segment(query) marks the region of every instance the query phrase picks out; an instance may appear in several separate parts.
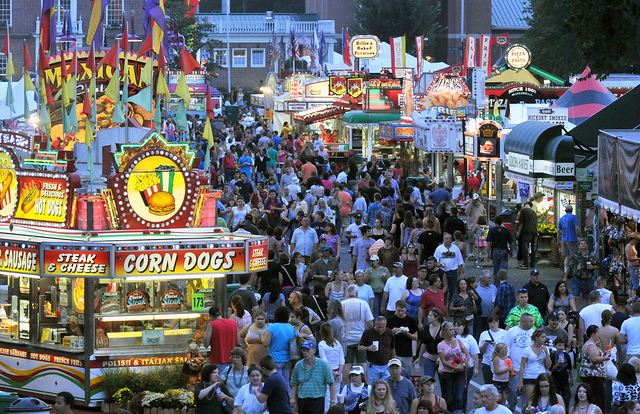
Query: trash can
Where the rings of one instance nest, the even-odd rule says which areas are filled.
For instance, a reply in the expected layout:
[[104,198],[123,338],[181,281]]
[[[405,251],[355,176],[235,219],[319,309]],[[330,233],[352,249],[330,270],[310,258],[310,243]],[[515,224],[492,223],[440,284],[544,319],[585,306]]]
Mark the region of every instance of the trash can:
[[226,114],[230,121],[233,123],[237,122],[239,115],[239,110],[240,110],[239,106],[233,105],[225,105],[225,108]]
[[11,403],[19,398],[17,394],[5,392],[0,392],[0,413],[4,412],[9,406]]
[[30,414],[40,412],[47,412],[51,411],[52,407],[48,405],[41,400],[34,398],[26,397],[28,398],[18,398],[11,402],[8,407],[4,411],[5,413],[18,414]]

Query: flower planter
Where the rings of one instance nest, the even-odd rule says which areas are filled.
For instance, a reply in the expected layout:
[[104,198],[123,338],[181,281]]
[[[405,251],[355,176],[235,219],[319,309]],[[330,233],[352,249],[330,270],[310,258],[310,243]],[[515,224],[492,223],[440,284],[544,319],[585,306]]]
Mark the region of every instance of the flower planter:
[[154,407],[149,408],[144,408],[143,414],[195,414],[195,408],[178,409],[168,408]]
[[105,413],[115,413],[119,412],[122,408],[117,404],[113,403],[109,403],[102,401],[101,411]]

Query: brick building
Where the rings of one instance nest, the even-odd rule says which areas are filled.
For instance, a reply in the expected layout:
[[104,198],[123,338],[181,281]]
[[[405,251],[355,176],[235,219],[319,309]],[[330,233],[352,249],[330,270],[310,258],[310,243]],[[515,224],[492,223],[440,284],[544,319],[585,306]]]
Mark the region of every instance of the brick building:
[[[268,12],[264,14],[229,14],[227,19],[227,14],[197,14],[197,18],[213,24],[214,28],[210,37],[221,42],[219,47],[211,51],[211,58],[224,68],[218,70],[219,76],[211,81],[212,86],[226,90],[228,86],[227,32],[229,37],[229,44],[231,69],[231,88],[242,88],[245,92],[250,90],[257,91],[269,72],[275,70],[270,58],[270,46],[274,33],[284,55],[293,29],[301,46],[304,35],[311,40],[316,29],[323,32],[328,49],[332,51],[336,36],[335,24],[333,20],[321,20],[318,14],[281,14]],[[283,58],[279,63],[282,70]]]

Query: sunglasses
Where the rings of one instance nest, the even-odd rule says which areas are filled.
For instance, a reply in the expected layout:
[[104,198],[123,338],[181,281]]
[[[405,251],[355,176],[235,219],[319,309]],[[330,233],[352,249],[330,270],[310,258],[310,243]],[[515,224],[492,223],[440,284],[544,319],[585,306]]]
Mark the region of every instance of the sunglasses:
[[519,291],[517,292],[522,293],[528,293],[528,290],[525,288],[521,288],[517,290]]

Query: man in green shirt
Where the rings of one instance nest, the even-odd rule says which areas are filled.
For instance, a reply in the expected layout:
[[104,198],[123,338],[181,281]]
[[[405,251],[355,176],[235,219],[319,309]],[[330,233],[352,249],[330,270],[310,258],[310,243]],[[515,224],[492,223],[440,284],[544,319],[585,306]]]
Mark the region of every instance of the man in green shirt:
[[365,274],[364,282],[370,286],[371,286],[375,296],[374,301],[374,306],[372,310],[374,318],[380,315],[380,305],[386,280],[391,276],[390,271],[385,267],[381,265],[381,261],[378,255],[372,255],[369,260],[370,262],[370,267],[366,269]]
[[505,323],[507,330],[511,327],[518,326],[520,322],[521,315],[526,313],[531,315],[533,318],[535,327],[537,328],[543,325],[544,321],[537,307],[528,303],[528,292],[526,288],[520,288],[518,291],[518,301],[517,306],[513,307],[507,316]]
[[291,390],[290,404],[293,408],[297,403],[299,413],[312,414],[324,414],[324,410],[326,390],[328,385],[330,389],[330,406],[337,404],[334,374],[325,360],[315,357],[316,345],[314,341],[310,340],[306,340],[301,346],[303,355],[303,359],[297,362],[295,366],[290,380]]

